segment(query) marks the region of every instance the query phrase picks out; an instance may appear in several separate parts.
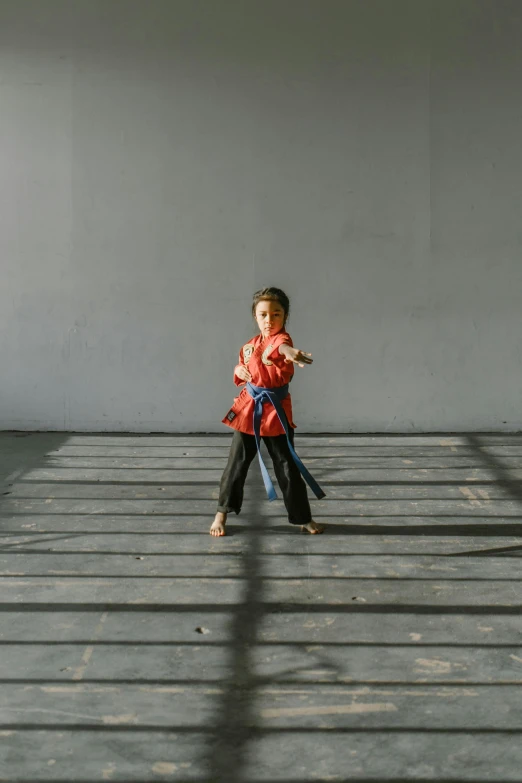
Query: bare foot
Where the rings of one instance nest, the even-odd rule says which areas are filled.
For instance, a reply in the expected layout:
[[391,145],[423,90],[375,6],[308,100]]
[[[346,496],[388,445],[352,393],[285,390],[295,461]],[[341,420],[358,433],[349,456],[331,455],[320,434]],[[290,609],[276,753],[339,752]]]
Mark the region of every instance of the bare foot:
[[323,525],[319,525],[312,520],[306,525],[301,526],[301,532],[307,532],[311,534],[318,534],[323,533],[324,529],[325,529]]
[[218,537],[226,535],[225,528],[227,518],[227,514],[221,512],[217,512],[213,523],[210,529],[210,535]]

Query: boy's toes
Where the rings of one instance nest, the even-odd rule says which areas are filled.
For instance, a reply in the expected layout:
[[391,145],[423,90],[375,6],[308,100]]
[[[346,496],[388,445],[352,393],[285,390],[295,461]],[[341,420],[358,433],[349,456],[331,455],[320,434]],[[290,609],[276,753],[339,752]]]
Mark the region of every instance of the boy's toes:
[[226,513],[217,512],[209,532],[213,536],[220,537],[225,535],[225,526],[227,519]]
[[311,522],[306,525],[302,526],[301,530],[304,532],[307,532],[311,534],[318,534],[323,533],[324,529],[324,525],[319,525],[312,520]]

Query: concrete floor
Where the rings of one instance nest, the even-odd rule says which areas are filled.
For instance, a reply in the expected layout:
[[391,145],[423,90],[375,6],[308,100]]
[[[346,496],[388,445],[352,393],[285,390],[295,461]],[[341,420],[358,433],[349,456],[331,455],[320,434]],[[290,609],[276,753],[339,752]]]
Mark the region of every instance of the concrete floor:
[[316,520],[329,524],[324,536],[306,536],[287,524],[282,502],[266,502],[257,463],[252,465],[243,515],[232,519],[226,539],[212,539],[208,533],[230,436],[150,436],[0,433],[0,669],[0,779],[6,781],[188,781],[233,783],[339,781],[384,783],[388,781],[522,781],[522,603],[520,558],[522,554],[522,435],[418,436],[297,436],[297,449],[328,495],[313,504]]

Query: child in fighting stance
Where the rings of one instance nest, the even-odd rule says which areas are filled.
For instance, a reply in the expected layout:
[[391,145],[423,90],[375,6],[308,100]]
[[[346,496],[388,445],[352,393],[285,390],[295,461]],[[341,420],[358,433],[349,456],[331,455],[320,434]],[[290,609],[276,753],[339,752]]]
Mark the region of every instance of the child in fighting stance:
[[228,512],[239,513],[242,505],[244,485],[250,465],[257,452],[268,496],[272,500],[277,497],[259,450],[261,437],[264,441],[270,455],[288,514],[289,522],[312,534],[322,533],[324,528],[313,521],[303,475],[318,498],[324,497],[324,493],[309,473],[295,452],[291,398],[287,387],[294,373],[294,364],[303,367],[312,363],[311,355],[295,348],[285,326],[289,313],[290,304],[287,295],[280,289],[271,287],[258,290],[253,297],[252,313],[261,332],[241,348],[238,363],[234,371],[234,381],[237,386],[245,385],[222,422],[235,430],[226,467],[221,480],[218,507],[210,532],[212,536],[224,536]]

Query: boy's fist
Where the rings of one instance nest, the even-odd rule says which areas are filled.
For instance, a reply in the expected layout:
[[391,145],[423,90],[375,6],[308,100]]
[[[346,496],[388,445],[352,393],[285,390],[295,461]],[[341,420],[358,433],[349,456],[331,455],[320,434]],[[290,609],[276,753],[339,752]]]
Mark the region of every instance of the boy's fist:
[[246,382],[250,382],[253,378],[247,368],[243,365],[237,365],[235,369],[235,375],[242,380]]
[[285,361],[294,363],[303,368],[307,364],[313,363],[312,354],[308,353],[287,345],[282,345],[280,348],[280,353],[285,357]]

